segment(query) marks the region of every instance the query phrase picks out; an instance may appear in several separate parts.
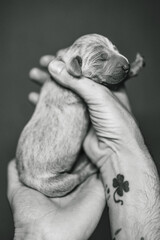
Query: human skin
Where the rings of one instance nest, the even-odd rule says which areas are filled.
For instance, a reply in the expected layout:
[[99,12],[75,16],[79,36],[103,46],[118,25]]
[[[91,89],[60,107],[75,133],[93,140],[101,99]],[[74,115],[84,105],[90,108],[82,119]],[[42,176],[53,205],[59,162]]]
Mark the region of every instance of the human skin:
[[[48,240],[75,240],[88,239],[95,229],[99,221],[105,206],[105,195],[102,182],[96,174],[87,179],[87,180],[71,193],[63,198],[48,198],[39,192],[24,186],[19,180],[18,174],[14,158],[8,165],[8,199],[12,210],[15,228],[14,235],[14,240],[39,240],[43,239]],[[41,84],[45,82],[49,76],[49,75],[41,71],[34,80]],[[29,97],[30,101],[35,105],[38,99],[37,98],[38,94],[31,93]],[[41,64],[47,66],[50,60],[47,56],[47,61],[44,59]],[[35,75],[37,71],[32,71],[31,75]]]
[[[71,91],[62,87],[54,81],[50,80],[45,83],[41,89],[39,100],[35,110],[32,116],[22,131],[18,141],[16,153],[17,166],[20,180],[26,185],[37,190],[49,197],[60,197],[64,196],[70,192],[89,177],[91,175],[98,171],[91,162],[84,159],[80,162],[78,158],[84,138],[88,130],[89,122],[89,118],[86,105],[78,96]],[[78,38],[69,48],[58,51],[56,58],[64,62],[66,66],[67,72],[79,79],[82,75],[104,85],[112,87],[129,78],[130,73],[130,65],[126,57],[122,55],[110,41],[106,37],[96,34],[89,34]],[[131,72],[133,72],[132,67]]]
[[[160,185],[157,170],[145,144],[138,126],[129,108],[127,109],[119,100],[116,95],[106,88],[93,82],[86,78],[82,78],[78,80],[68,74],[63,63],[53,60],[49,65],[48,69],[53,78],[60,84],[71,89],[82,97],[87,104],[92,126],[84,142],[84,151],[91,160],[100,170],[106,194],[107,202],[109,209],[111,226],[113,239],[136,239],[140,240],[147,239],[152,239],[156,240],[160,239]],[[125,99],[125,91],[122,98]]]
[[14,231],[14,240],[77,240],[88,239],[96,227],[99,221],[105,205],[105,196],[102,183],[96,175],[89,178],[73,192],[66,196],[61,198],[49,198],[37,191],[23,185],[19,180],[15,162],[13,159],[9,164],[8,169],[8,198],[12,210],[15,230]]
[[[110,213],[110,217],[113,239],[119,240],[123,239],[146,239],[159,239],[160,235],[159,231],[160,227],[160,198],[159,193],[160,189],[157,171],[145,145],[144,141],[136,122],[131,113],[127,96],[123,87],[115,93],[104,87],[85,78],[75,79],[66,72],[65,65],[61,62],[54,60],[49,65],[49,70],[54,79],[63,86],[71,89],[82,97],[87,104],[92,124],[89,132],[84,142],[84,149],[87,155],[90,159],[100,170],[104,188],[99,180],[92,183],[92,178],[79,187],[76,191],[64,198],[55,200],[51,199],[52,205],[42,214],[41,210],[43,205],[45,209],[49,200],[39,193],[25,187],[19,183],[16,170],[13,161],[10,165],[8,194],[13,212],[15,225],[15,239],[43,239],[44,234],[46,239],[67,239],[66,236],[70,239],[87,239],[96,227],[105,204],[104,193],[105,188],[106,198]],[[49,77],[47,73],[35,69],[31,71],[30,75],[33,80],[43,83]],[[43,66],[47,66],[53,58],[52,56],[46,56],[40,61]],[[77,218],[75,233],[73,233],[73,221],[74,215],[71,211],[75,202],[75,214]],[[38,95],[33,92],[30,96],[30,100],[35,103],[38,101]],[[39,197],[34,197],[31,192],[46,200],[40,206],[39,201]],[[93,225],[89,229],[87,236],[84,234],[92,222]],[[57,213],[60,210],[62,218],[57,219]],[[67,228],[64,222],[67,211]],[[57,209],[57,201],[63,208]],[[70,203],[69,208],[67,199],[70,199]],[[82,199],[85,203],[86,208],[82,203]],[[79,207],[82,210],[78,214]],[[57,226],[61,226],[58,232]],[[25,235],[26,231],[30,238]],[[94,198],[94,205],[91,204]],[[51,235],[53,238],[46,238]],[[86,211],[87,207],[91,209]],[[87,192],[88,198],[85,197]],[[35,201],[33,205],[33,197]],[[67,209],[69,209],[69,216],[67,210]],[[35,231],[36,227],[39,231]],[[84,224],[82,228],[82,221]]]

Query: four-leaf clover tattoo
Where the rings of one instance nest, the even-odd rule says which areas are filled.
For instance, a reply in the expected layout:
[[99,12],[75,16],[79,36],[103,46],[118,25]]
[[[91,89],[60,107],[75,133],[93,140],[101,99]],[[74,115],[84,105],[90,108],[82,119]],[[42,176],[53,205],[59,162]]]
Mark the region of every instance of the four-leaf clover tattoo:
[[124,181],[124,176],[120,174],[118,174],[116,178],[113,179],[113,187],[116,188],[116,189],[113,195],[114,201],[117,203],[121,203],[121,205],[123,205],[123,201],[119,199],[116,199],[116,194],[117,194],[121,197],[123,196],[123,192],[129,192],[129,183],[128,181]]

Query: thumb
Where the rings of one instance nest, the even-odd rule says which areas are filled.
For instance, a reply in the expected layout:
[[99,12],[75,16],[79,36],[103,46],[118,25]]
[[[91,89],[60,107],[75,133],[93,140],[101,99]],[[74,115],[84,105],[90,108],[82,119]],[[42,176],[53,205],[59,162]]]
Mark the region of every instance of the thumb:
[[110,90],[103,86],[89,79],[84,77],[80,78],[76,78],[69,74],[66,69],[65,65],[62,61],[54,60],[49,64],[48,69],[52,77],[61,85],[65,87],[70,89],[75,92],[87,103],[88,107],[93,104],[104,103],[104,99],[106,103],[106,97],[112,94]]

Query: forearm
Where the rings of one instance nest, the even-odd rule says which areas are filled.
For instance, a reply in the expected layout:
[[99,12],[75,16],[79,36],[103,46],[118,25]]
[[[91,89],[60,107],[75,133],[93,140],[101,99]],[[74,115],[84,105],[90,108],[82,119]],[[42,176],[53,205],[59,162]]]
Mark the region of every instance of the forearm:
[[123,240],[127,239],[134,240],[143,240],[141,239],[150,240],[160,240],[160,187],[158,174],[155,165],[150,156],[150,155],[144,145],[143,149],[136,146],[134,149],[134,147],[130,150],[126,149],[118,153],[112,153],[105,163],[105,171],[103,171],[103,178],[105,186],[106,192],[106,196],[109,209],[110,219],[112,232],[112,236],[114,240]]

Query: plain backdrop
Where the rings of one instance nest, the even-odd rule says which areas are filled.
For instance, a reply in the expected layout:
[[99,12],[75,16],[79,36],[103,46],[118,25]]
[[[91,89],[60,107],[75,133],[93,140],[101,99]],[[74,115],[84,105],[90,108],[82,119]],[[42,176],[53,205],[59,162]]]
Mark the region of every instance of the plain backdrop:
[[[92,0],[88,1],[52,0],[29,0],[25,1],[19,0],[6,0],[0,2],[0,224],[0,239],[6,240],[13,239],[13,222],[6,196],[7,179],[6,178],[6,168],[9,160],[14,158],[17,141],[21,131],[24,126],[30,118],[34,109],[28,102],[27,97],[29,92],[34,90],[38,91],[38,87],[29,81],[28,73],[31,68],[38,65],[39,57],[45,54],[55,54],[57,50],[70,45],[75,39],[84,34],[91,33],[98,33],[107,36],[130,61],[133,60],[137,51],[141,52],[145,57],[146,63],[146,67],[137,78],[130,80],[127,84],[128,93],[132,104],[133,111],[138,121],[146,142],[159,170],[160,170],[160,159],[159,155],[160,151],[160,81],[160,54],[159,50],[160,38],[160,13],[159,1],[154,1],[136,0],[132,1],[126,0]],[[111,240],[109,227],[107,207],[98,226],[90,240],[103,239]]]

